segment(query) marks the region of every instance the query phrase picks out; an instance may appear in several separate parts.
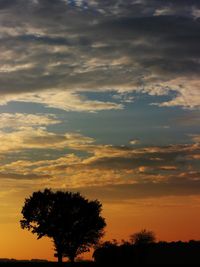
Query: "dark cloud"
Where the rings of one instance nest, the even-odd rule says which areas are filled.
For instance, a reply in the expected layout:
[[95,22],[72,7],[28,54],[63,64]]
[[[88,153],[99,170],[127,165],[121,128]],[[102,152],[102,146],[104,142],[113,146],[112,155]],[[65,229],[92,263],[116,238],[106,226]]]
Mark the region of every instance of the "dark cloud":
[[0,10],[6,9],[7,8],[15,4],[15,1],[11,1],[3,0],[0,2]]
[[110,185],[99,187],[101,186],[95,186],[80,188],[76,188],[76,191],[80,191],[82,193],[92,198],[97,198],[103,201],[123,201],[133,199],[161,197],[172,196],[183,196],[196,195],[200,195],[200,181],[178,181],[174,179],[176,181],[166,183],[160,182],[162,183],[156,183],[150,182],[133,184]]
[[174,145],[162,147],[149,147],[138,149],[130,149],[129,147],[117,148],[119,152],[125,152],[119,156],[113,155],[112,157],[112,152],[114,155],[114,151],[103,155],[99,154],[96,158],[95,156],[89,159],[84,165],[90,168],[104,169],[111,170],[121,170],[126,169],[130,170],[139,169],[140,167],[144,169],[142,172],[147,174],[158,174],[167,173],[167,177],[171,173],[179,173],[184,171],[188,171],[192,168],[195,170],[200,170],[195,161],[191,160],[194,155],[200,155],[200,147],[197,145],[190,144],[192,145]]
[[[199,43],[200,39],[200,20],[193,16],[194,11],[198,11],[199,1],[95,1],[66,1],[62,0],[54,1],[47,0],[39,1],[32,1],[17,0],[13,1],[0,1],[1,15],[0,19],[1,27],[1,36],[0,49],[2,55],[0,73],[0,94],[5,94],[25,92],[33,92],[47,89],[60,88],[77,92],[81,90],[88,91],[125,90],[135,90],[142,91],[142,86],[152,86],[156,83],[160,83],[183,77],[198,77],[200,69],[199,57],[200,53]],[[169,91],[163,88],[160,94],[165,94]],[[152,94],[152,88],[145,91]],[[182,92],[176,87],[175,91]],[[149,80],[146,83],[144,77]]]

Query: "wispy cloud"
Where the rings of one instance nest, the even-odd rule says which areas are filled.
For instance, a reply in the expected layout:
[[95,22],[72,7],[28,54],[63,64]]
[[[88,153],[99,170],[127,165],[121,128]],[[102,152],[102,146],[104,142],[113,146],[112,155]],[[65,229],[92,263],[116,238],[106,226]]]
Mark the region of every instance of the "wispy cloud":
[[62,109],[68,111],[85,111],[89,112],[103,110],[122,109],[123,105],[119,103],[119,104],[112,102],[107,101],[107,102],[100,101],[96,100],[90,100],[83,96],[78,95],[71,92],[67,92],[65,89],[55,90],[33,93],[16,94],[8,96],[4,96],[0,101],[0,105],[4,105],[10,101],[29,102],[36,103],[40,103],[47,107]]
[[48,132],[44,127],[39,128],[29,127],[22,127],[14,131],[6,133],[4,131],[0,131],[0,135],[1,143],[0,153],[4,153],[13,152],[17,150],[20,151],[24,149],[51,149],[58,150],[71,147],[75,149],[91,143],[95,140],[89,137],[85,137],[78,133],[74,133],[58,134],[52,132]]
[[0,128],[13,128],[15,129],[20,127],[31,126],[45,126],[57,124],[61,123],[62,122],[58,120],[55,115],[51,114],[47,115],[43,114],[36,114],[16,113],[1,113],[0,116]]

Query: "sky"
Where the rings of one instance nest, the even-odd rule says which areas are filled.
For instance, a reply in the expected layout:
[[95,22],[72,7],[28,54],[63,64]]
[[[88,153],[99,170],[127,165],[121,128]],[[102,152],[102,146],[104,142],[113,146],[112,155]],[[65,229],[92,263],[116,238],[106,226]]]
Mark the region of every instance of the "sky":
[[90,199],[97,199],[103,203],[103,215],[106,219],[107,225],[105,239],[128,239],[131,234],[145,228],[155,232],[158,240],[181,240],[200,239],[200,72],[200,2],[195,0],[35,0],[0,0],[0,170],[0,258],[12,258],[22,259],[41,258],[54,259],[52,242],[45,238],[38,241],[34,235],[20,228],[21,210],[25,199],[35,191],[51,188],[55,190],[67,190],[78,191]]

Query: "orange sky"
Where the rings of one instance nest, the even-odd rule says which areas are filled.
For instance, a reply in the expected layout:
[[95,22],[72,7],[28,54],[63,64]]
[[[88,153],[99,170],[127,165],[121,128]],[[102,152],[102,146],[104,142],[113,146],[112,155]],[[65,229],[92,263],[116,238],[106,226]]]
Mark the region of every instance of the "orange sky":
[[[122,239],[128,240],[130,234],[145,228],[149,230],[153,230],[156,234],[158,240],[172,241],[181,240],[186,241],[192,239],[200,239],[200,231],[199,227],[200,223],[200,216],[199,212],[200,204],[200,198],[194,197],[171,197],[167,198],[138,200],[127,203],[105,204],[103,214],[106,218],[107,224],[105,240],[110,240],[114,238],[119,241]],[[53,256],[53,243],[47,238],[43,238],[37,241],[36,236],[26,230],[21,230],[18,221],[21,216],[17,216],[16,220],[11,223],[2,223],[0,230],[0,258],[5,258],[28,259],[37,258],[55,260]]]

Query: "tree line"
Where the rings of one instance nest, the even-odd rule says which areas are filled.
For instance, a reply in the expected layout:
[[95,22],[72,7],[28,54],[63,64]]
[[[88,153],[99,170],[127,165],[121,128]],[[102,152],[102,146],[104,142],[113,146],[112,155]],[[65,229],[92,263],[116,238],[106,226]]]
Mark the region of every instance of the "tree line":
[[131,266],[156,265],[175,266],[186,265],[190,266],[195,264],[196,266],[200,266],[200,241],[191,240],[187,242],[178,241],[176,242],[167,242],[163,241],[148,243],[132,243],[130,240],[119,243],[114,240],[105,242],[98,246],[94,252],[93,257],[98,266]]

